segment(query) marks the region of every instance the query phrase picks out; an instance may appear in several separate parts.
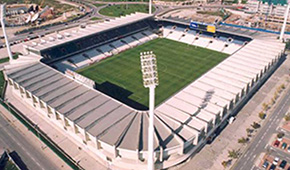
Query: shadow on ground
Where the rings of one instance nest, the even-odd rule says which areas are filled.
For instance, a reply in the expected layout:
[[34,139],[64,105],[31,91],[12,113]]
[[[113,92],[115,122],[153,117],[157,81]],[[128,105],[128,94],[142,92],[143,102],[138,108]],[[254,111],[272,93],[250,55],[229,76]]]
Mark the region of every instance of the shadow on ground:
[[18,153],[14,151],[10,153],[10,155],[14,161],[18,166],[21,170],[28,170],[27,166],[25,164],[22,160],[21,157],[17,154]]
[[129,99],[129,96],[133,94],[132,92],[128,90],[114,84],[110,82],[107,81],[101,84],[96,83],[96,89],[116,99],[125,104],[138,110],[148,110],[148,107],[135,101],[131,99]]

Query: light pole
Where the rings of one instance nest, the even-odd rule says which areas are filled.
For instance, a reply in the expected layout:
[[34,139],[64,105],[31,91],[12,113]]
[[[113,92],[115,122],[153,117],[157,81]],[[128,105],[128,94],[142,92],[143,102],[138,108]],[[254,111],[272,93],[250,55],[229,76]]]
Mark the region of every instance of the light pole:
[[13,59],[12,53],[11,52],[10,45],[8,39],[8,38],[5,27],[5,17],[6,13],[5,9],[5,5],[1,4],[0,7],[0,20],[2,29],[6,44],[6,46],[9,58],[9,62],[11,63]]
[[289,12],[290,4],[288,4],[286,10],[284,14],[284,19],[282,27],[280,34],[279,40],[282,41],[283,41],[283,38],[285,30],[287,23]]
[[149,0],[149,14],[152,14],[152,0]]
[[155,56],[151,50],[150,52],[148,52],[140,53],[141,65],[142,74],[143,80],[143,84],[145,88],[149,88],[149,117],[148,138],[148,170],[154,170],[154,119],[154,113],[155,93],[155,88],[159,83],[158,78],[157,65],[156,54]]

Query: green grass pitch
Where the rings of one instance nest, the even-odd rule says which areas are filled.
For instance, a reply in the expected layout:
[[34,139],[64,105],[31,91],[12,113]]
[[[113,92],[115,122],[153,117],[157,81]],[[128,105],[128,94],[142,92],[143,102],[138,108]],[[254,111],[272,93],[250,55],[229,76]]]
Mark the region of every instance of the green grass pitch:
[[141,45],[135,48],[126,51],[106,59],[100,62],[77,71],[81,74],[93,80],[98,84],[97,88],[115,98],[119,99],[123,102],[127,100],[132,101],[126,104],[133,106],[140,103],[143,108],[136,106],[137,109],[146,109],[149,104],[148,94],[149,90],[143,87],[142,76],[140,68],[140,52],[152,51],[157,55],[157,60],[159,79],[159,85],[156,89],[156,106],[184,87],[195,80],[209,70],[229,56],[226,54],[203,48],[198,47],[175,41],[163,38],[159,38]]

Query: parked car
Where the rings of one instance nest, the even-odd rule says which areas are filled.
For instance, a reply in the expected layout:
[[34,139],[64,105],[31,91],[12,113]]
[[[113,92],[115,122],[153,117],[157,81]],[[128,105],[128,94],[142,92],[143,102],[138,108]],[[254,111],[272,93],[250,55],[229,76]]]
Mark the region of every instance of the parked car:
[[273,162],[274,165],[277,165],[280,159],[278,158],[280,157],[275,157],[274,161]]
[[277,165],[272,164],[269,169],[270,170],[275,170],[276,166]]
[[277,147],[280,145],[280,141],[277,140],[274,142],[274,146]]
[[228,121],[230,125],[231,124],[235,121],[236,118],[234,117],[230,117]]
[[281,147],[283,150],[286,149],[287,145],[285,142],[283,142]]
[[262,167],[266,169],[268,168],[269,164],[270,163],[266,160],[265,160]]
[[290,151],[290,145],[287,150],[289,153]]
[[284,169],[287,164],[287,161],[286,160],[282,160],[282,161],[279,166],[280,168]]

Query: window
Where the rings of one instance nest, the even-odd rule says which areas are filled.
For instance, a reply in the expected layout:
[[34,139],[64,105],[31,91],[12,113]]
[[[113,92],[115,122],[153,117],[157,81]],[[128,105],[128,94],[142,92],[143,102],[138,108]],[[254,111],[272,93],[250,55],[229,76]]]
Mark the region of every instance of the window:
[[77,43],[76,45],[78,49],[81,49],[81,43]]
[[61,48],[61,52],[64,54],[68,53],[67,52],[67,50],[65,48]]

